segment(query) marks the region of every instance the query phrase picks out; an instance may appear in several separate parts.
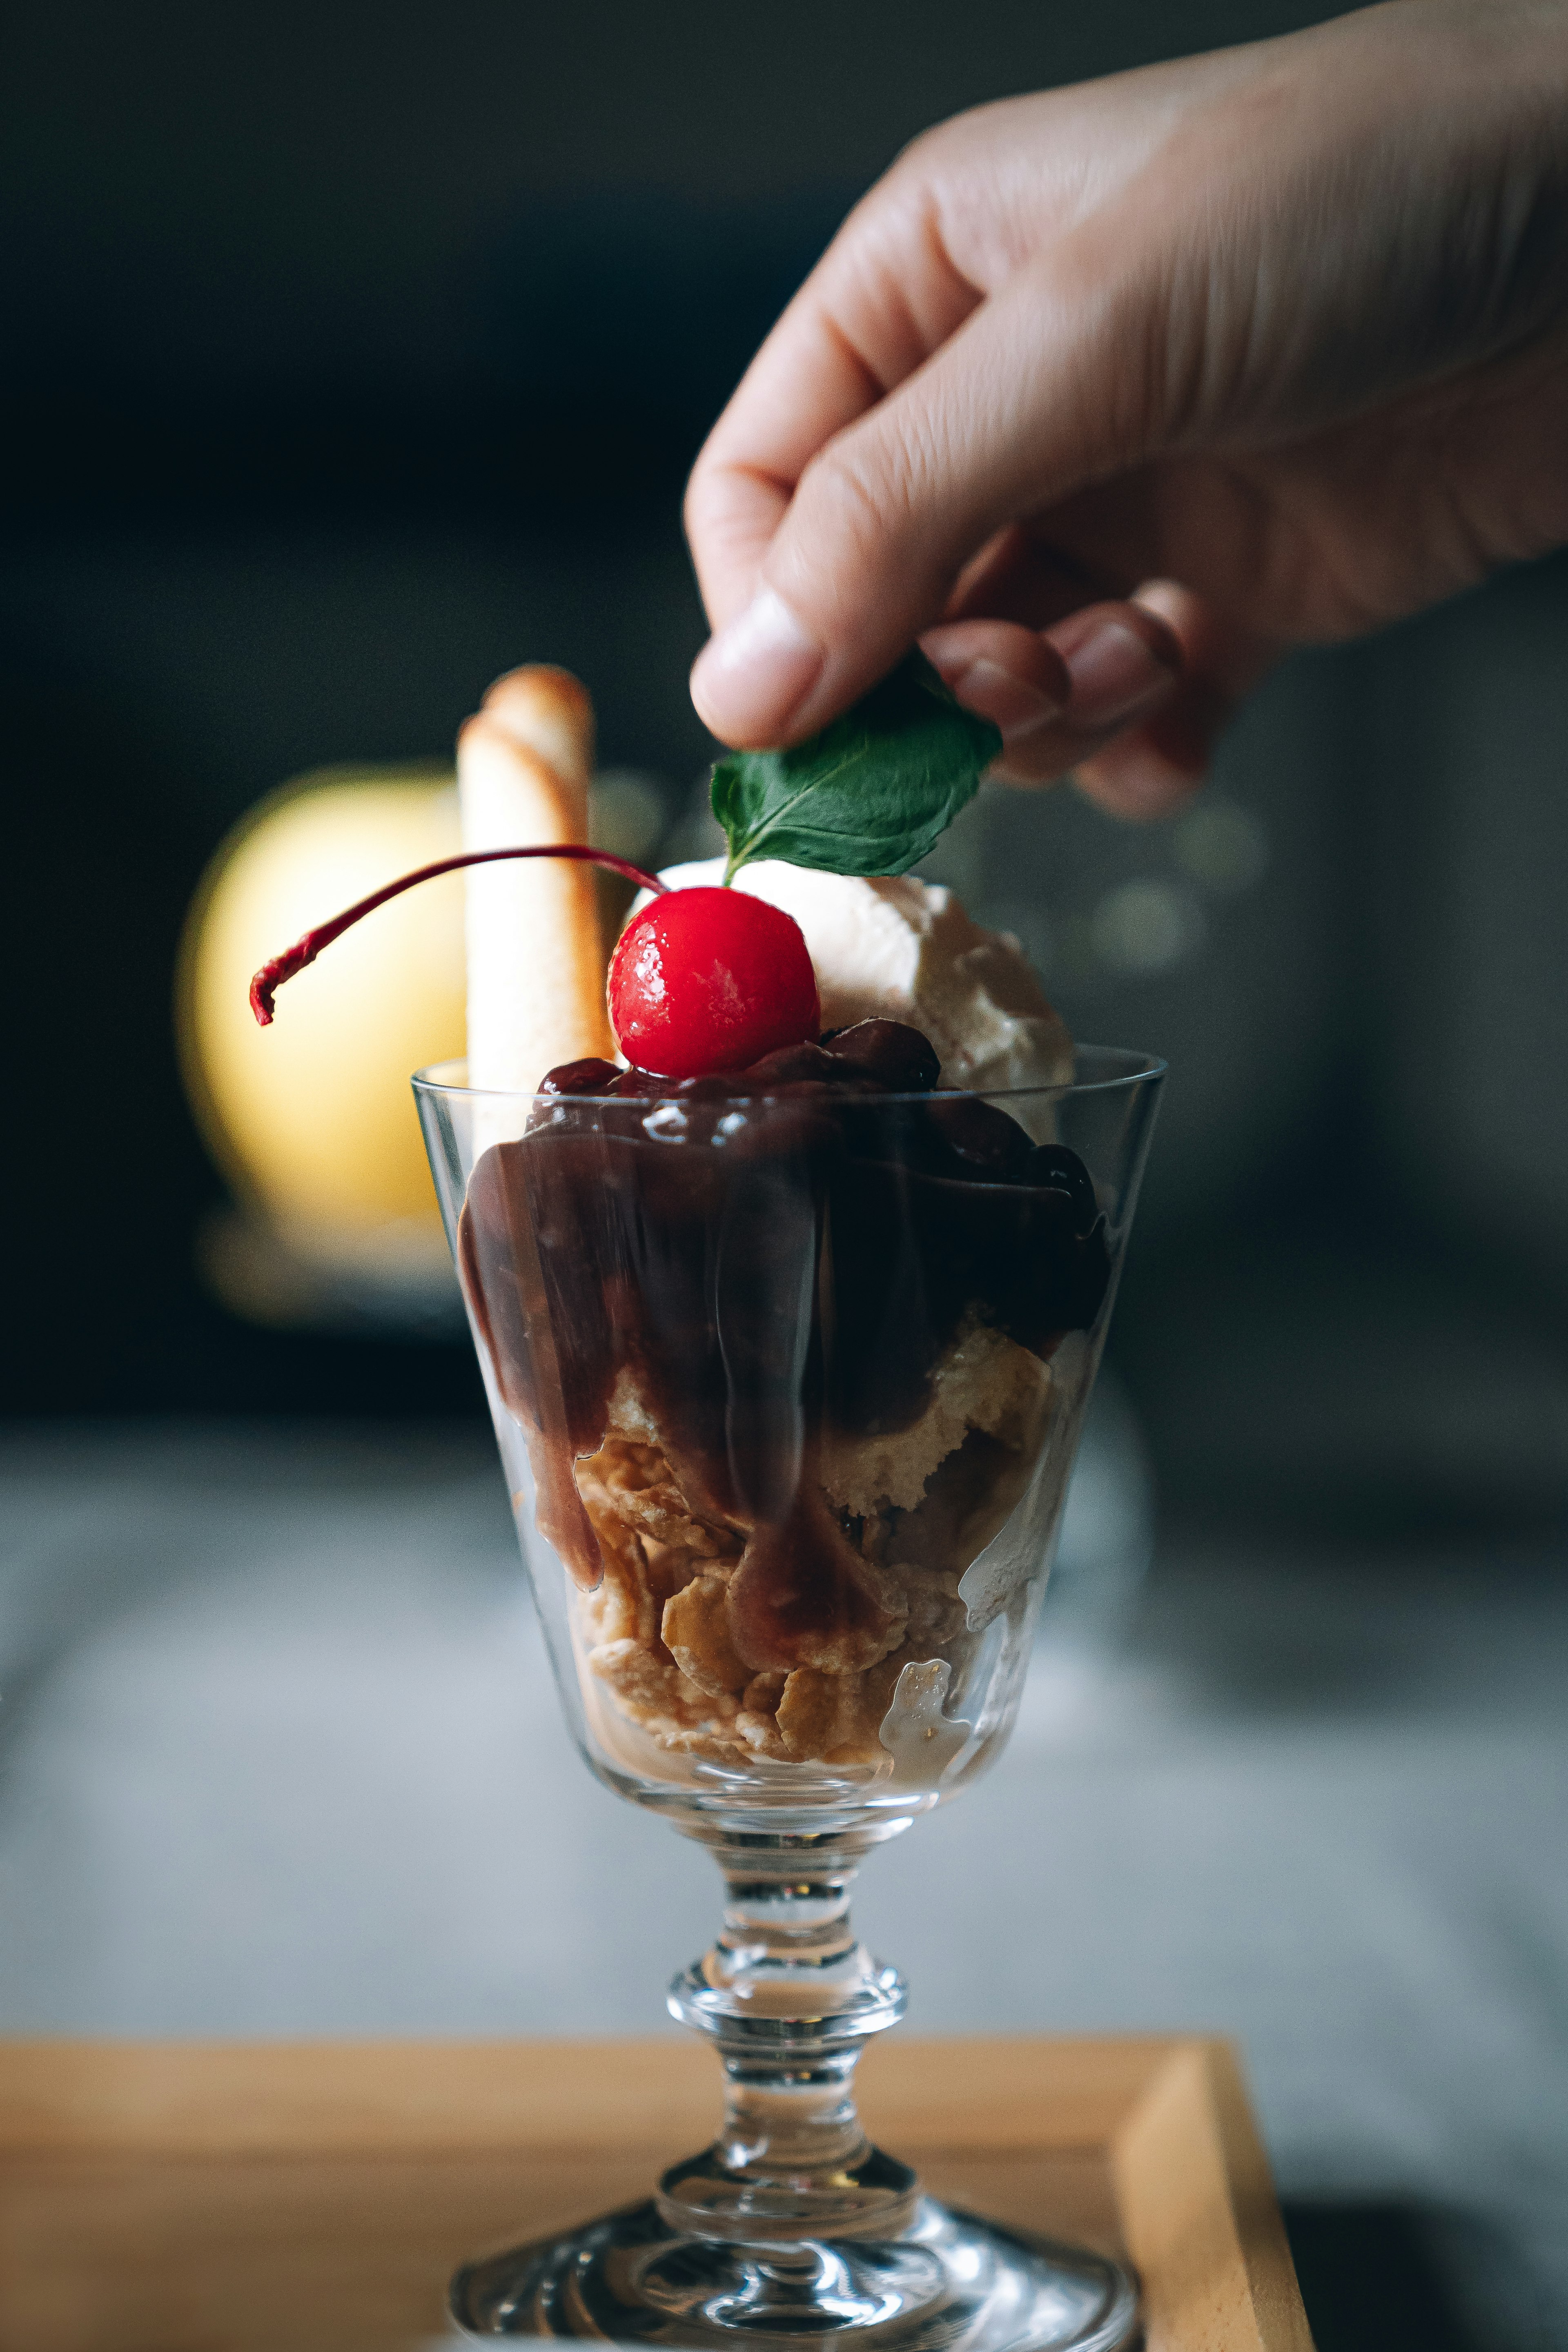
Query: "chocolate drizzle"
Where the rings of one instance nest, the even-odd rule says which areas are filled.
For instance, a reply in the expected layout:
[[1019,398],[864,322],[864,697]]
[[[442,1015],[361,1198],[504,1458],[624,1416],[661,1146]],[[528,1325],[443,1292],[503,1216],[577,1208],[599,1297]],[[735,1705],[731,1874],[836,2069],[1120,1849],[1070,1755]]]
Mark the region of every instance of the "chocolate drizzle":
[[874,1643],[884,1612],[877,1579],[823,1502],[810,1463],[826,1428],[855,1435],[907,1428],[928,1402],[932,1370],[966,1317],[977,1317],[1045,1359],[1066,1331],[1092,1325],[1110,1283],[1105,1224],[1085,1165],[1062,1145],[1037,1146],[1006,1113],[974,1097],[931,1093],[936,1057],[919,1033],[894,1023],[865,1023],[816,1045],[785,1048],[746,1071],[676,1085],[595,1062],[552,1071],[525,1137],[488,1150],[473,1170],[459,1229],[459,1270],[503,1399],[528,1431],[539,1481],[540,1523],[584,1587],[598,1580],[599,1550],[571,1476],[574,1461],[599,1447],[622,1381],[646,1414],[694,1512],[732,1525],[746,1544],[745,1656],[757,1668],[804,1663],[824,1624]]

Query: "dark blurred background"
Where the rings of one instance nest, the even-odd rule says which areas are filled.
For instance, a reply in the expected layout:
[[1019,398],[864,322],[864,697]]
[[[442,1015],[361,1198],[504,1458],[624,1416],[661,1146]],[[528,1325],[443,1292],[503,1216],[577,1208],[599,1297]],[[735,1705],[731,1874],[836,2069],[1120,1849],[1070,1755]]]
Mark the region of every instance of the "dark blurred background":
[[[82,1418],[341,1416],[479,1426],[483,1402],[466,1337],[259,1328],[222,1308],[197,1276],[195,1236],[223,1192],[181,1093],[169,1012],[179,925],[206,861],[235,819],[283,778],[331,761],[440,757],[492,676],[523,658],[565,662],[595,694],[604,763],[652,780],[668,856],[697,845],[693,799],[711,752],[684,685],[705,629],[679,530],[685,471],[750,353],[853,199],[921,128],[969,103],[1303,25],[1324,12],[1273,0],[1102,0],[1094,9],[1011,0],[797,0],[790,9],[681,5],[175,5],[31,4],[10,12],[0,76],[0,315],[5,318],[0,616],[5,801],[0,870],[9,1064],[1,1396],[42,1528],[84,1465]],[[1182,1614],[1179,1558],[1163,1590],[1190,1684],[1242,1708],[1379,1710],[1346,1631],[1313,1633],[1325,1590],[1349,1611],[1372,1552],[1420,1615],[1432,1559],[1467,1591],[1508,1575],[1523,1650],[1556,1572],[1568,1478],[1568,565],[1548,562],[1362,647],[1305,655],[1281,669],[1235,728],[1206,799],[1173,824],[1121,829],[1062,793],[983,793],[928,869],[1026,940],[1077,1034],[1163,1050],[1173,1066],[1113,1349],[1146,1438],[1167,1530],[1249,1530],[1297,1561],[1268,1635],[1239,1634],[1264,1552]],[[1343,2282],[1364,2274],[1426,2345],[1471,2339],[1431,2310],[1420,2213],[1374,2205],[1298,2213],[1298,2243],[1346,2343],[1405,2341]],[[163,2015],[106,1993],[92,2018]],[[1398,2197],[1426,2176],[1389,2160]]]
[[[219,1189],[177,1089],[167,1014],[177,924],[205,860],[236,816],[282,778],[326,761],[441,754],[491,675],[522,657],[562,659],[592,686],[605,761],[658,780],[674,825],[710,752],[683,682],[704,630],[678,525],[685,469],[749,354],[854,197],[921,127],[969,102],[1303,24],[1316,12],[1255,0],[1062,6],[877,5],[731,7],[117,9],[67,4],[12,13],[0,106],[0,304],[7,322],[0,654],[5,668],[8,1024],[24,1078],[6,1165],[12,1328],[0,1402],[21,1414],[163,1409],[476,1412],[479,1391],[465,1345],[260,1332],[216,1307],[194,1274],[192,1230]],[[1211,804],[1184,825],[1123,830],[1070,803],[988,796],[934,860],[984,914],[1022,931],[1079,1034],[1164,1049],[1176,1070],[1117,1338],[1172,1500],[1316,1515],[1557,1514],[1568,1489],[1563,930],[1564,569],[1553,562],[1360,649],[1302,657],[1268,685],[1227,746]]]

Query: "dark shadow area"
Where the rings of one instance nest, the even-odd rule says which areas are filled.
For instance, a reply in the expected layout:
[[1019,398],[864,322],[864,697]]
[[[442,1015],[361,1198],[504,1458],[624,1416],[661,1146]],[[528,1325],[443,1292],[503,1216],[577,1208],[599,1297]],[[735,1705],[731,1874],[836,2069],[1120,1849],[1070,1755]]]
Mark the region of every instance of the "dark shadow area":
[[1471,2217],[1400,2202],[1291,2202],[1283,2207],[1287,2231],[1317,2352],[1538,2352],[1547,2340],[1530,2285],[1496,2234]]

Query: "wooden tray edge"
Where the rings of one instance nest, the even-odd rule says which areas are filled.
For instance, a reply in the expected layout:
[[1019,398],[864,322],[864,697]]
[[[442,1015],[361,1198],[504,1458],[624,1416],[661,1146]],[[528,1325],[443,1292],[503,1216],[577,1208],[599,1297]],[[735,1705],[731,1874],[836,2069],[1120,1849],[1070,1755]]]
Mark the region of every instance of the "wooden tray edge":
[[1221,2038],[1206,2038],[1173,2045],[1160,2075],[1115,2136],[1111,2156],[1128,2249],[1146,2282],[1148,2352],[1309,2352],[1313,2345],[1274,2188],[1235,2049]]
[[[710,2138],[720,2118],[720,2081],[710,2052],[676,2035],[623,2040],[163,2042],[0,2039],[0,2154],[77,2154],[130,2148],[160,2155],[378,2154],[620,2147],[661,2152]],[[992,2150],[1107,2146],[1150,2090],[1178,2043],[1168,2037],[1037,2038],[974,2037],[900,2040],[869,2053],[859,2084],[869,2128],[889,2144]]]
[[[700,2146],[716,2124],[719,2092],[710,2053],[674,2035],[658,2041],[194,2042],[0,2040],[0,2155],[14,2163],[70,2163],[128,2155],[169,2159],[392,2158],[590,2159],[607,2152],[653,2171],[677,2149]],[[1127,2245],[1146,2283],[1148,2352],[1311,2352],[1311,2341],[1274,2190],[1237,2054],[1224,2040],[1192,2037],[1087,2039],[968,2037],[905,2041],[876,2054],[865,2079],[867,2123],[889,2146],[923,2165],[942,2156],[1086,2157],[1109,2167]]]

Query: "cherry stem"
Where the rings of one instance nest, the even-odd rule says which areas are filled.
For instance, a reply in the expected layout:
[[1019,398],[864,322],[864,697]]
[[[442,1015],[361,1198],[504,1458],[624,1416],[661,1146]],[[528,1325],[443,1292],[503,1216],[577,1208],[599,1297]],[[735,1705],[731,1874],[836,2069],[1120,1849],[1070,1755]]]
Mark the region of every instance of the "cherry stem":
[[422,866],[389,883],[326,922],[309,930],[291,946],[268,961],[252,978],[248,1001],[258,1025],[265,1027],[274,1021],[276,989],[314,961],[321,951],[364,917],[404,892],[423,882],[462,868],[503,860],[551,857],[593,864],[614,872],[655,894],[665,894],[670,886],[623,858],[580,844],[507,847],[462,853]]

